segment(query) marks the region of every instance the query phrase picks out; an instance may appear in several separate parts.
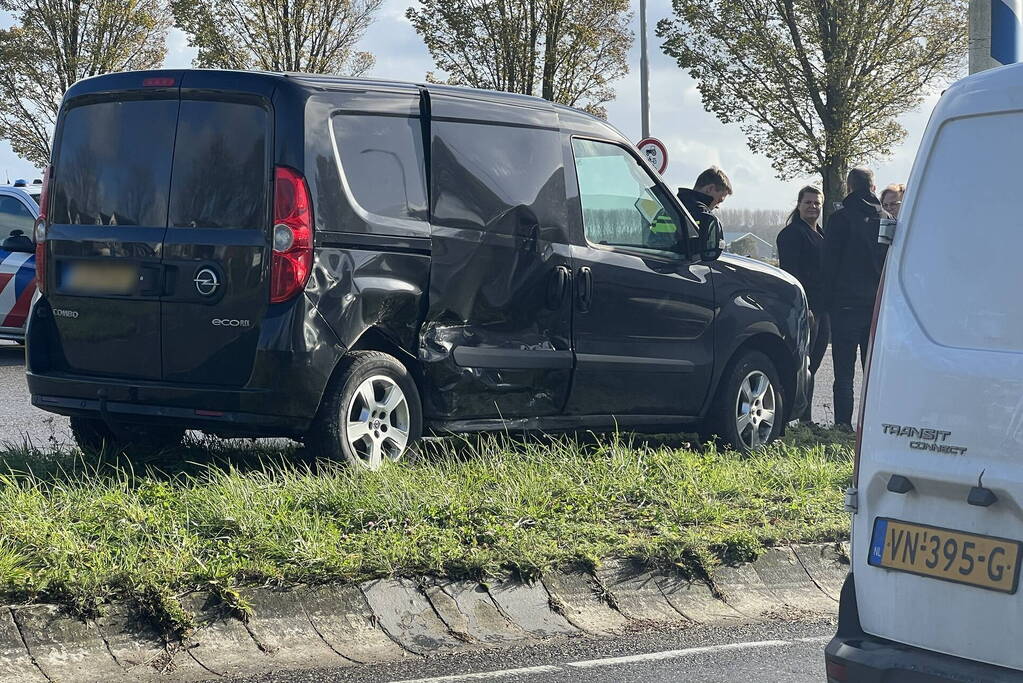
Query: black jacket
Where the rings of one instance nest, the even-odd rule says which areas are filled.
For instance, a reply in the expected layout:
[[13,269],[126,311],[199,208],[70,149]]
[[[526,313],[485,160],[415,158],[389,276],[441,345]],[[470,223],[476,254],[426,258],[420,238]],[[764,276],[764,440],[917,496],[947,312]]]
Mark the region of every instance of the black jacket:
[[887,252],[887,246],[878,244],[879,220],[891,216],[882,209],[879,200],[871,193],[856,192],[845,198],[842,208],[832,215],[825,231],[823,268],[824,280],[823,285],[824,305],[832,311],[844,308],[873,309],[877,291]]
[[723,231],[717,218],[708,207],[713,198],[703,193],[687,188],[680,188],[677,195],[680,200],[697,224],[700,230],[701,236],[715,234],[718,241],[722,241],[724,236]]
[[810,309],[816,312],[823,312],[822,302],[824,281],[823,270],[824,236],[820,230],[813,228],[797,215],[777,236],[776,241],[781,268],[794,276],[802,285],[805,291]]

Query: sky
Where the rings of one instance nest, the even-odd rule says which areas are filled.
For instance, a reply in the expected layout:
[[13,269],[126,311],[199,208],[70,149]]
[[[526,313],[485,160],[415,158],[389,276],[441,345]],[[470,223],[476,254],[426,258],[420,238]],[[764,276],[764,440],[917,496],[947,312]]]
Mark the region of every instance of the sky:
[[[718,165],[728,173],[735,191],[724,206],[735,208],[787,209],[794,206],[798,189],[811,180],[819,185],[820,179],[811,177],[784,182],[777,179],[768,159],[749,151],[744,136],[737,125],[725,125],[704,110],[695,82],[662,52],[653,30],[658,20],[671,15],[671,0],[648,0],[648,38],[650,62],[650,102],[651,134],[666,143],[669,160],[664,176],[671,187],[690,186],[699,172],[711,165]],[[376,61],[371,77],[422,82],[427,71],[435,70],[430,55],[404,15],[411,0],[384,0],[374,23],[364,36],[359,48],[374,53]],[[630,73],[615,83],[616,99],[606,105],[609,121],[634,142],[641,138],[639,90],[639,21],[636,15],[633,19],[633,30],[637,36],[630,54]],[[899,119],[910,134],[889,159],[873,165],[879,187],[896,182],[906,182],[926,123],[937,97],[926,98],[918,110]],[[168,36],[168,50],[165,66],[171,68],[189,67],[195,53],[180,30],[172,29]],[[19,177],[33,178],[41,175],[28,163],[17,158],[7,142],[0,142],[0,171],[12,179]]]

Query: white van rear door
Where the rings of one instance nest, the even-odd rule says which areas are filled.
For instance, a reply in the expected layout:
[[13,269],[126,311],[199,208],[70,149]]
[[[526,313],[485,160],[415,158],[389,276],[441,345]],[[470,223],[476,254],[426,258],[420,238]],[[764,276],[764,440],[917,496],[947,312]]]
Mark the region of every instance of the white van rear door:
[[[854,518],[854,567],[859,614],[864,631],[884,638],[967,658],[1022,670],[1023,594],[1018,585],[1023,539],[1023,306],[1023,200],[1020,182],[1023,157],[1023,111],[1011,111],[1012,101],[1022,102],[1018,85],[1000,112],[956,112],[965,97],[956,93],[937,108],[917,160],[896,241],[890,253],[868,384],[859,475],[859,511]],[[1023,70],[1014,78],[1023,84]]]

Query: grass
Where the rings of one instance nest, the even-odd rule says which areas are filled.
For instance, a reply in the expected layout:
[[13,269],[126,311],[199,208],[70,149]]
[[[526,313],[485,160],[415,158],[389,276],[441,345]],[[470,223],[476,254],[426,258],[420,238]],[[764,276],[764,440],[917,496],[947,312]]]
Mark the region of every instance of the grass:
[[593,566],[608,557],[627,557],[701,577],[716,563],[750,560],[767,544],[837,540],[847,535],[848,520],[842,509],[842,493],[851,477],[851,435],[800,428],[766,451],[752,456],[692,447],[681,439],[614,436],[579,441],[567,438],[521,441],[490,438],[440,441],[415,458],[372,474],[329,463],[308,463],[290,447],[195,441],[179,452],[130,459],[108,455],[88,459],[77,452],[39,451],[27,446],[0,448],[0,594],[8,601],[52,601],[89,616],[114,599],[135,600],[171,630],[187,628],[189,619],[174,596],[195,587],[209,590],[243,613],[245,586],[333,581],[350,582],[391,575],[436,575],[480,579],[510,572],[528,580],[556,567]]

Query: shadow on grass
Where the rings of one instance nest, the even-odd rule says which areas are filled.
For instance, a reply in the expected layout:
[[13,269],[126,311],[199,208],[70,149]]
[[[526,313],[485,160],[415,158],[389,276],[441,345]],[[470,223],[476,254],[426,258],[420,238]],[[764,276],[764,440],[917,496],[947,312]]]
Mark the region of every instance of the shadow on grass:
[[[0,473],[32,477],[39,484],[76,482],[84,477],[110,476],[123,480],[125,474],[161,481],[172,481],[214,471],[248,473],[280,468],[314,474],[322,468],[335,469],[338,463],[317,462],[300,443],[286,439],[227,439],[189,434],[181,447],[151,452],[106,450],[99,453],[83,453],[74,447],[5,442],[0,442]],[[465,463],[499,449],[512,456],[535,453],[537,447],[548,448],[555,455],[564,448],[578,454],[593,455],[612,442],[627,450],[676,449],[698,451],[720,450],[722,446],[717,441],[702,442],[696,433],[649,434],[630,432],[583,432],[555,433],[510,432],[436,436],[423,439],[403,460],[409,466],[428,465],[442,461]],[[810,448],[818,445],[852,448],[855,435],[821,426],[791,426],[782,442],[788,446]]]

